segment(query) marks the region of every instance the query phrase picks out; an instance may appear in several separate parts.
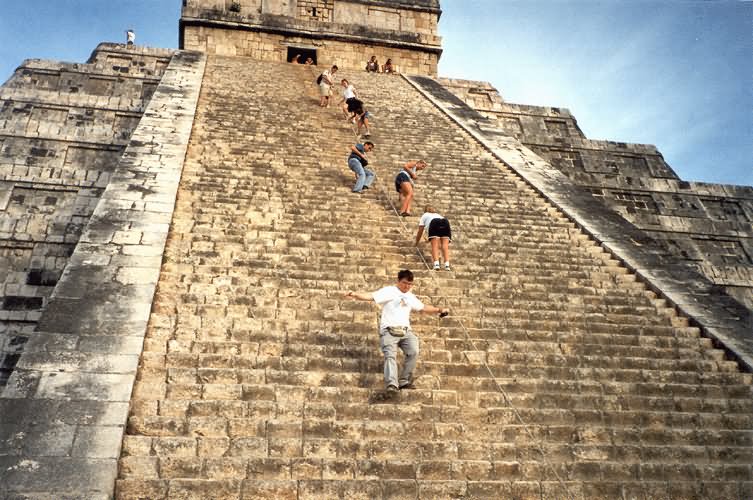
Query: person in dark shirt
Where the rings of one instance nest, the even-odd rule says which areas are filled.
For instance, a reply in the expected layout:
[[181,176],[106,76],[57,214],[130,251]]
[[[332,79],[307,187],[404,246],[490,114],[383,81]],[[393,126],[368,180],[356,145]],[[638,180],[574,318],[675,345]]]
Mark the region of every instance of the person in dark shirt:
[[361,193],[364,189],[368,189],[375,177],[374,172],[366,168],[368,161],[366,154],[374,149],[374,143],[367,141],[362,144],[358,143],[351,147],[351,152],[348,158],[348,168],[356,174],[356,182],[352,190],[355,193]]

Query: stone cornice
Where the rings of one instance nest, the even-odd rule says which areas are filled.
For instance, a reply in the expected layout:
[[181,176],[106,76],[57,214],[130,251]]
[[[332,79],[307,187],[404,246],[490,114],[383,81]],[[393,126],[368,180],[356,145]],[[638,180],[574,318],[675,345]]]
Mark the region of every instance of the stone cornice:
[[185,27],[194,26],[267,33],[288,36],[296,36],[308,38],[360,43],[420,51],[441,55],[442,49],[440,45],[429,45],[419,41],[419,35],[414,33],[374,30],[365,27],[359,32],[364,34],[357,34],[317,30],[291,26],[288,22],[273,23],[268,21],[278,21],[277,16],[265,16],[264,24],[247,20],[246,22],[232,21],[225,19],[210,19],[184,16],[180,20],[180,47],[184,47],[183,36]]
[[423,12],[428,12],[435,13],[440,17],[442,12],[438,0],[340,0],[349,3],[363,4],[376,7],[381,7],[402,9]]

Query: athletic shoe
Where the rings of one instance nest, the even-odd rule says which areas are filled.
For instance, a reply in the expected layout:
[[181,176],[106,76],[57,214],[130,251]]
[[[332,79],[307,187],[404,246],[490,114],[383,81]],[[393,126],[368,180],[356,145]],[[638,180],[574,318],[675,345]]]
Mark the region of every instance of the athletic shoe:
[[445,267],[444,265],[446,271],[450,271],[451,269],[450,265],[449,263],[445,263]]
[[440,264],[437,262],[435,262],[433,266],[433,270],[437,271],[440,270]]

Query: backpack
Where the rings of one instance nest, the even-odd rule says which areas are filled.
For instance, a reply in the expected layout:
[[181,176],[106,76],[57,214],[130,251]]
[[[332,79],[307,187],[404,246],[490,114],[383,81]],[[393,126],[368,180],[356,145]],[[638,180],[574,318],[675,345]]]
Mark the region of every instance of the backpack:
[[319,85],[321,84],[323,78],[323,74],[321,74],[317,77],[316,82],[316,84]]

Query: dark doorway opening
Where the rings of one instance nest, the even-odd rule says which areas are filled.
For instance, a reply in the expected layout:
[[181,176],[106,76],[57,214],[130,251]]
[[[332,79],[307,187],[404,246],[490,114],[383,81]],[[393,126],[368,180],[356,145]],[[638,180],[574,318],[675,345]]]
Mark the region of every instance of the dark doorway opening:
[[299,61],[302,65],[309,58],[313,59],[313,64],[316,65],[317,63],[317,53],[316,49],[304,48],[292,47],[288,47],[287,58],[287,62],[292,62],[293,58],[297,55],[299,55]]

